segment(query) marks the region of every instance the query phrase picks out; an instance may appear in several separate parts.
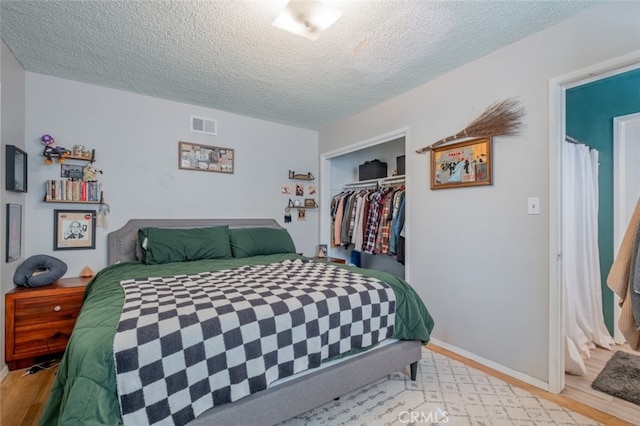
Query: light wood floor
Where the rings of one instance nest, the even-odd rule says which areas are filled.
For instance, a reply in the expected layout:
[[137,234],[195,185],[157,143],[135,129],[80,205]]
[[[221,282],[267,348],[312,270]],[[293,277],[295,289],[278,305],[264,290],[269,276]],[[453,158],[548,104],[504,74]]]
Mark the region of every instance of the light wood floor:
[[58,368],[56,367],[30,375],[24,375],[26,369],[17,370],[10,372],[0,384],[0,425],[5,426],[29,426],[38,424],[38,420],[46,402]]
[[[594,353],[588,364],[589,376],[585,378],[570,377],[566,379],[566,388],[560,396],[549,393],[437,346],[429,343],[428,348],[433,351],[448,356],[536,395],[593,419],[607,426],[640,426],[640,407],[636,405],[590,389],[590,384],[613,353],[608,351]],[[24,375],[25,369],[10,372],[0,385],[0,425],[23,426],[37,425],[39,416],[46,402],[57,368],[53,368],[30,375]]]
[[[591,384],[604,367],[608,360],[612,357],[614,352],[598,347],[590,352],[592,358],[585,360],[587,371],[587,377],[565,374],[565,388],[561,394],[565,396],[605,412],[613,414],[636,425],[640,425],[640,406],[598,391],[591,388]],[[616,345],[614,350],[619,350],[638,355],[638,353],[630,349],[628,345]]]

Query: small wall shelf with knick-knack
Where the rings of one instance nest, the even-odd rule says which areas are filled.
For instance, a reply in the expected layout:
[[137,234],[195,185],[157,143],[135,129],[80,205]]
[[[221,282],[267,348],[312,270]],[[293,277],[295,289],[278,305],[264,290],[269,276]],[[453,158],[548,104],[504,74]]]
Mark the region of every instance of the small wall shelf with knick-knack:
[[289,199],[288,206],[289,208],[304,209],[314,209],[319,207],[315,200],[313,199],[305,199],[303,203],[298,200],[292,201],[294,200]]
[[71,160],[87,161],[91,163],[95,162],[95,149],[90,150],[86,149],[84,145],[75,145],[72,150],[62,147],[58,147],[54,139],[51,135],[46,134],[41,137],[40,141],[44,146],[43,155],[45,158],[45,163],[49,164],[53,164],[53,159],[57,159],[57,163],[61,163],[68,159]]
[[315,180],[315,178],[312,174],[311,172],[306,173],[296,173],[295,171],[289,170],[289,179],[296,180],[305,180],[310,181]]
[[[93,154],[92,154],[88,157],[83,156],[67,155],[63,155],[63,158],[66,159],[70,160],[87,161],[91,162],[95,161]],[[51,154],[52,159],[53,158],[57,158],[60,156],[57,154]]]

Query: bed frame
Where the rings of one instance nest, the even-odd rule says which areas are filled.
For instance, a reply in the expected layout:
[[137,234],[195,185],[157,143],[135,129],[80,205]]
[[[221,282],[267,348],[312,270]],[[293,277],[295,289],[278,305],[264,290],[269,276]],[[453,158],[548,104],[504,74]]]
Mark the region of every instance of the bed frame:
[[[418,341],[398,341],[340,361],[332,366],[312,372],[231,403],[212,408],[199,416],[189,424],[202,426],[236,424],[273,425],[317,407],[370,383],[409,366],[411,379],[416,380],[417,364],[421,357],[422,344]],[[231,228],[254,227],[266,227],[283,229],[274,219],[132,219],[121,228],[108,234],[108,260],[109,264],[136,260],[137,240],[137,229],[147,227],[184,228],[227,225]]]

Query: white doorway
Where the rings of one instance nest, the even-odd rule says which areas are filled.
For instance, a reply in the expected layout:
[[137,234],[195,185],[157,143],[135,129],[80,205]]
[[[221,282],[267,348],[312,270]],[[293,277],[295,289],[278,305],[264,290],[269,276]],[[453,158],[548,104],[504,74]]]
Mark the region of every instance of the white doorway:
[[[640,112],[614,118],[613,160],[614,164],[614,254],[615,258],[634,209],[640,197],[640,170],[636,161],[640,156]],[[621,345],[625,340],[617,324],[620,317],[621,310],[618,304],[617,297],[614,297],[614,341]]]
[[562,161],[562,145],[565,139],[566,132],[565,117],[566,110],[565,95],[567,89],[585,84],[625,72],[640,67],[640,52],[633,53],[617,58],[562,76],[550,80],[549,85],[549,234],[549,372],[549,391],[553,393],[559,393],[564,389],[565,383],[564,371],[565,365],[564,340],[564,331],[562,326],[564,317],[564,292],[562,284],[562,241],[561,237],[562,225],[562,195],[561,191]]

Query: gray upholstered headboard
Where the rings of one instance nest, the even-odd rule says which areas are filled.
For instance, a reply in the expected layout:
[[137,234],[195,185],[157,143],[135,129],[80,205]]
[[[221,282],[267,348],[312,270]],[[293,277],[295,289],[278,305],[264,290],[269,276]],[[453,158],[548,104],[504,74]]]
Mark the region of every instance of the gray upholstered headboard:
[[180,228],[206,227],[227,225],[231,228],[264,227],[283,229],[274,219],[131,219],[121,228],[108,234],[108,264],[111,265],[120,262],[137,261],[136,250],[138,242],[138,229],[148,227]]

